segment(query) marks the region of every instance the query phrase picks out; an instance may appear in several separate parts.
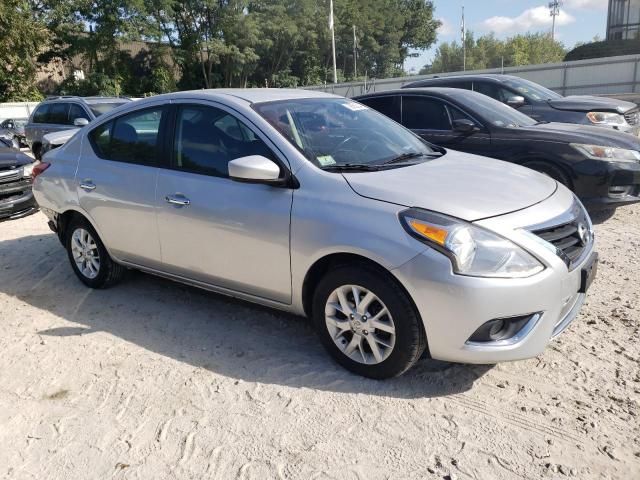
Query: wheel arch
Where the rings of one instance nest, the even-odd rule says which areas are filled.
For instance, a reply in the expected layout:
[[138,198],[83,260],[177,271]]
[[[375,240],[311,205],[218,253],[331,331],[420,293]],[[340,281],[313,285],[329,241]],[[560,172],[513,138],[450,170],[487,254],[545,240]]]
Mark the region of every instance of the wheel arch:
[[574,176],[570,169],[561,161],[538,156],[532,156],[519,159],[518,163],[522,166],[526,167],[544,174],[548,172],[540,172],[537,167],[543,169],[545,168],[552,171],[557,171],[565,178],[563,179],[553,178],[563,184],[573,191],[574,189],[574,184],[573,180]]

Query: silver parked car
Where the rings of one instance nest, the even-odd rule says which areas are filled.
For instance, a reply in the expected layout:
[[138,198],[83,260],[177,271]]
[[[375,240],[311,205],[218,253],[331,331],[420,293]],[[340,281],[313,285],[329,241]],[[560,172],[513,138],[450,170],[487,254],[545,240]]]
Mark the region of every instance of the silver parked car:
[[42,154],[43,138],[46,134],[65,130],[81,128],[99,116],[119,106],[132,101],[131,99],[118,97],[93,97],[59,96],[48,98],[39,104],[32,113],[24,129],[26,144],[31,148],[35,158],[40,159]]
[[427,351],[433,359],[484,364],[536,356],[576,317],[597,268],[591,220],[574,194],[548,177],[515,165],[431,146],[395,122],[359,103],[328,94],[299,90],[254,89],[182,92],[145,99],[104,115],[47,156],[34,172],[34,191],[38,202],[68,252],[70,263],[80,280],[93,289],[112,285],[129,267],[312,318],[324,346],[344,367],[368,377],[381,378],[402,374]]

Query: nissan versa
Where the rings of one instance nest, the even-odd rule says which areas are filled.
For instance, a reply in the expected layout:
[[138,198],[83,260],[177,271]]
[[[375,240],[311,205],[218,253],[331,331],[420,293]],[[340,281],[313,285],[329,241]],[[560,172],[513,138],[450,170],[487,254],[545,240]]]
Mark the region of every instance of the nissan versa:
[[110,111],[51,153],[34,170],[35,197],[67,251],[71,266],[82,282],[93,288],[107,287],[121,278],[127,268],[137,269],[228,295],[311,317],[324,346],[343,366],[362,375],[380,379],[404,373],[427,350],[432,358],[456,362],[489,363],[534,357],[577,316],[597,267],[591,221],[575,195],[551,178],[513,164],[433,147],[400,125],[364,105],[336,96],[300,90],[255,89],[184,92],[153,97]]

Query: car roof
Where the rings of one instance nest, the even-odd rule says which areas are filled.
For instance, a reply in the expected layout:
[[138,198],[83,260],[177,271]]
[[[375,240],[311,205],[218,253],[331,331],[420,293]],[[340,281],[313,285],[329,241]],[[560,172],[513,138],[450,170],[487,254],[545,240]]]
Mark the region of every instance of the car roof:
[[468,81],[479,80],[479,79],[500,81],[509,80],[521,80],[521,78],[513,75],[495,74],[467,74],[469,75],[464,75],[438,76],[414,81],[407,84],[404,86],[406,87],[412,84],[425,82],[425,83],[429,82],[438,83],[436,82],[459,81],[464,80]]
[[93,96],[85,97],[69,95],[64,95],[62,96],[55,96],[46,98],[43,102],[61,102],[73,100],[80,101],[89,104],[103,103],[128,102],[132,101],[129,97],[106,96]]
[[390,95],[409,95],[418,93],[429,94],[442,97],[458,97],[465,96],[473,98],[478,96],[485,97],[483,94],[469,90],[447,87],[439,87],[435,86],[433,87],[421,87],[397,89],[384,91],[361,95],[353,97],[354,100]]

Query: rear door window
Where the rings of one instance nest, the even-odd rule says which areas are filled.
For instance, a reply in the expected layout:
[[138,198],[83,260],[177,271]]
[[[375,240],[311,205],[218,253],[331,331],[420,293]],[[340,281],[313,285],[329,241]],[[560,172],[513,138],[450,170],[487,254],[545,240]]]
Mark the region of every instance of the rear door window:
[[53,124],[64,125],[69,123],[68,121],[69,103],[55,103],[51,104],[47,118],[47,123]]
[[399,95],[390,95],[388,96],[382,96],[363,99],[358,101],[383,114],[399,123],[401,122],[401,109],[400,105],[401,103]]
[[94,151],[99,157],[110,160],[146,165],[152,165],[156,164],[160,149],[160,142],[159,135],[161,122],[165,111],[164,107],[158,107],[135,112],[119,117],[92,130],[89,135]]
[[509,98],[515,95],[515,94],[508,90],[495,83],[489,82],[482,81],[478,82],[474,82],[474,90],[478,92],[502,102],[506,102]]
[[402,123],[406,128],[417,130],[451,130],[451,124],[447,110],[443,102],[437,99],[421,96],[403,96],[402,101]]

